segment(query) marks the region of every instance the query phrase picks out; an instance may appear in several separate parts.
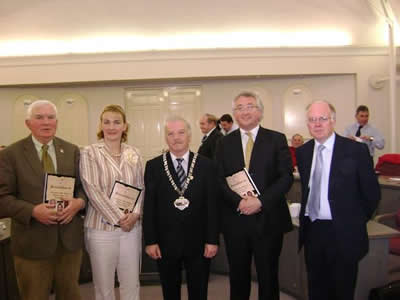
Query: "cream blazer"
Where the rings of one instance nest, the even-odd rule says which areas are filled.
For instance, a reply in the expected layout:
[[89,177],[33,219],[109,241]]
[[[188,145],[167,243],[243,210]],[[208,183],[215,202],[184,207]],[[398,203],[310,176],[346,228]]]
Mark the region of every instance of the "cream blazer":
[[[142,191],[134,210],[135,213],[142,214],[142,206],[144,195],[143,164],[141,156],[139,152],[135,147],[122,143],[121,146],[121,154],[119,166],[106,149],[103,141],[90,145],[81,150],[80,167],[81,180],[85,191],[89,199],[89,203],[85,219],[84,226],[98,230],[113,231],[117,228],[110,224],[117,224],[123,215],[123,212],[110,200],[110,196],[113,185],[116,180],[129,184],[142,189]],[[137,223],[139,225],[141,221]]]

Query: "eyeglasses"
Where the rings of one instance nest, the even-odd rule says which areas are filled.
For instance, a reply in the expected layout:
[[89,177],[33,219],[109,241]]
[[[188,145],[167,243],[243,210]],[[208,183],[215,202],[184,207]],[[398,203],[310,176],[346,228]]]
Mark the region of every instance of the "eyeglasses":
[[331,117],[326,117],[320,116],[322,117],[312,117],[308,118],[308,123],[314,124],[318,123],[322,124],[327,122],[327,121],[331,119]]
[[258,106],[254,105],[248,105],[246,106],[239,106],[235,108],[234,107],[234,111],[242,112],[247,111],[252,111],[258,108]]

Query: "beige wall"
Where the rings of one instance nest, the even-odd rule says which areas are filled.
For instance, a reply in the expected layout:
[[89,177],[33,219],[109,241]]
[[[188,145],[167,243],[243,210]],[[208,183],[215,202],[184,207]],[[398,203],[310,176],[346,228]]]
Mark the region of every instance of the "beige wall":
[[[212,112],[218,116],[231,110],[231,100],[241,89],[255,89],[263,95],[267,95],[271,101],[266,106],[264,126],[283,131],[283,115],[282,98],[286,90],[295,84],[302,84],[310,89],[314,98],[326,98],[337,106],[338,113],[337,130],[341,133],[345,126],[353,121],[355,107],[359,104],[369,105],[371,112],[371,122],[389,138],[390,132],[388,89],[387,84],[383,89],[375,90],[368,85],[370,75],[387,74],[388,62],[386,51],[382,49],[327,48],[325,49],[263,49],[249,50],[187,51],[148,53],[27,58],[0,59],[0,109],[2,117],[0,123],[2,130],[0,144],[10,144],[12,140],[12,114],[13,102],[19,95],[30,94],[53,100],[64,93],[78,93],[87,99],[89,111],[89,141],[94,143],[98,116],[104,106],[110,103],[124,104],[124,88],[139,86],[171,86],[183,84],[201,85],[203,92],[202,112]],[[12,85],[35,84],[31,86],[17,87]],[[388,141],[385,151],[390,151],[390,141]],[[97,81],[111,81],[106,84],[98,84]],[[54,86],[42,86],[37,84],[54,84]],[[111,83],[115,79],[120,83]]]

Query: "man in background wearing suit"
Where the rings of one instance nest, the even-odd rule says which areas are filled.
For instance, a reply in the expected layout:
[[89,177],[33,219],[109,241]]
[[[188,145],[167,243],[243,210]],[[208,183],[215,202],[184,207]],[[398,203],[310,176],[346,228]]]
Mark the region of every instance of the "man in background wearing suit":
[[[79,181],[79,148],[55,136],[57,125],[57,113],[55,105],[45,100],[38,100],[30,105],[27,112],[26,124],[32,134],[8,147],[0,152],[0,217],[12,217],[11,240],[11,250],[13,255],[18,284],[22,300],[47,300],[54,280],[57,299],[65,300],[80,299],[80,295],[78,283],[82,253],[83,237],[83,225],[81,217],[77,214],[85,205],[86,198]],[[54,173],[76,177],[74,194],[74,198],[65,198],[68,204],[61,212],[56,212],[48,205],[43,203],[43,197],[45,173]]]
[[210,259],[216,255],[218,248],[218,241],[217,188],[216,172],[212,161],[205,157],[189,151],[191,132],[189,123],[181,117],[172,117],[167,120],[165,127],[165,136],[169,151],[147,162],[145,172],[145,191],[143,227],[146,253],[157,261],[162,287],[164,299],[169,300],[181,300],[181,278],[182,266],[185,266],[189,300],[203,300],[207,299],[208,280]]
[[359,261],[368,251],[368,238],[366,224],[376,209],[380,196],[380,190],[370,157],[367,145],[342,137],[334,132],[336,110],[330,103],[323,101],[315,101],[307,109],[307,124],[310,134],[314,138],[297,149],[297,158],[302,187],[302,202],[300,216],[299,248],[305,246],[305,259],[308,277],[309,296],[310,300],[350,300],[354,297]]
[[[224,237],[229,265],[230,287],[230,300],[249,300],[251,283],[251,263],[253,255],[257,272],[258,284],[258,299],[279,300],[278,266],[284,233],[292,229],[291,219],[285,197],[293,182],[291,158],[285,136],[281,133],[263,128],[259,124],[263,115],[263,104],[257,95],[251,92],[242,92],[233,100],[233,114],[239,128],[222,139],[217,149],[216,161],[219,165],[223,192],[222,217],[222,230]],[[250,196],[241,196],[232,191],[227,184],[225,178],[241,170],[246,167],[260,193],[258,197]]]
[[201,117],[200,122],[199,121],[201,131],[204,135],[201,142],[202,142],[198,150],[198,153],[203,155],[211,159],[215,159],[215,153],[217,144],[219,139],[223,137],[222,133],[216,127],[217,123],[217,119],[214,115],[210,114],[206,114]]

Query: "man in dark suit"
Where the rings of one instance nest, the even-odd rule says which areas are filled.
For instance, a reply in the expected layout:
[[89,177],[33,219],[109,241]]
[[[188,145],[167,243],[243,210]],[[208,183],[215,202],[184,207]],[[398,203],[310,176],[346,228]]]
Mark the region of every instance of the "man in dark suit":
[[[78,280],[82,255],[83,237],[83,227],[82,218],[77,214],[85,205],[86,198],[79,180],[79,151],[78,147],[56,137],[57,117],[56,107],[50,101],[40,100],[31,104],[27,113],[26,124],[32,134],[10,146],[0,152],[0,217],[12,217],[11,251],[13,255],[18,283],[22,300],[38,300],[47,299],[54,280],[57,299],[80,299]],[[72,176],[76,177],[74,198],[64,198],[68,204],[61,212],[57,212],[47,204],[43,203],[44,181],[46,172]]]
[[368,251],[368,238],[366,224],[376,208],[380,197],[380,189],[366,145],[343,137],[334,132],[336,109],[326,101],[315,101],[307,109],[307,123],[310,134],[315,138],[297,149],[297,158],[302,187],[302,203],[300,215],[300,224],[299,247],[305,246],[305,258],[308,276],[309,298],[313,300],[327,299],[350,300],[354,297],[359,261]]
[[161,281],[164,299],[169,300],[179,300],[181,296],[181,277],[182,265],[185,269],[188,289],[189,300],[202,300],[207,299],[208,280],[210,259],[216,255],[218,248],[218,236],[217,193],[216,173],[213,162],[207,158],[189,151],[189,144],[191,135],[190,126],[187,121],[179,117],[172,117],[166,121],[165,130],[166,141],[170,151],[147,162],[145,172],[145,191],[143,227],[146,253],[152,258],[157,260]]
[[217,119],[214,115],[210,114],[206,114],[201,117],[199,124],[201,130],[204,135],[202,139],[202,142],[198,150],[198,153],[203,155],[211,159],[215,159],[215,153],[217,145],[219,139],[223,137],[223,135],[216,126],[217,124]]
[[[263,128],[259,125],[263,114],[263,104],[256,94],[249,92],[242,92],[233,100],[233,113],[239,128],[222,139],[217,150],[216,160],[219,165],[223,192],[223,202],[222,206],[223,220],[222,230],[224,237],[229,265],[230,287],[230,300],[249,300],[251,281],[251,263],[253,255],[257,273],[259,299],[279,299],[278,266],[279,258],[282,246],[283,234],[292,229],[291,219],[285,197],[293,182],[291,158],[285,136],[281,133]],[[225,178],[241,170],[246,167],[260,193],[258,197],[237,194],[228,187]]]

